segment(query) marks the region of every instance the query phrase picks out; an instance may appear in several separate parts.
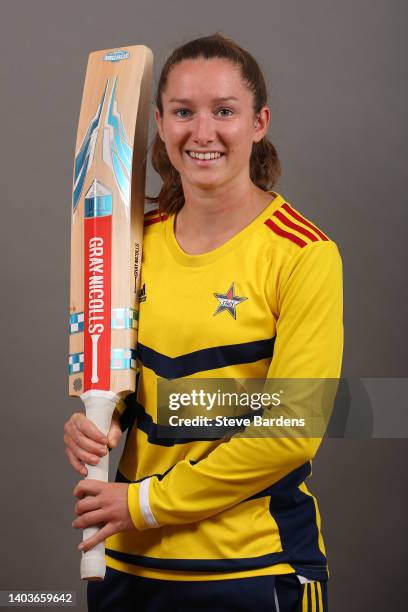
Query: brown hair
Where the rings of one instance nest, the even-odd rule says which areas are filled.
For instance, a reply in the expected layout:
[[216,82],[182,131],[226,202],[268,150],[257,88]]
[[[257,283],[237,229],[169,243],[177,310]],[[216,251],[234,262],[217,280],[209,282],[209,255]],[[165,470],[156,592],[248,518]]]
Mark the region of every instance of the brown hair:
[[[259,113],[261,109],[267,102],[267,91],[265,81],[259,66],[250,53],[231,40],[217,33],[213,35],[193,40],[175,49],[167,59],[162,69],[158,83],[155,103],[162,117],[163,113],[162,94],[166,87],[169,74],[174,66],[180,63],[184,60],[202,58],[207,59],[218,58],[228,60],[239,67],[243,80],[253,94],[255,114]],[[157,132],[152,145],[152,165],[164,181],[158,197],[147,197],[148,202],[157,202],[162,213],[176,213],[181,209],[184,203],[184,196],[180,176],[169,160],[165,145]],[[250,177],[254,184],[265,191],[273,187],[280,175],[280,164],[276,149],[265,136],[260,142],[253,144],[250,160]]]

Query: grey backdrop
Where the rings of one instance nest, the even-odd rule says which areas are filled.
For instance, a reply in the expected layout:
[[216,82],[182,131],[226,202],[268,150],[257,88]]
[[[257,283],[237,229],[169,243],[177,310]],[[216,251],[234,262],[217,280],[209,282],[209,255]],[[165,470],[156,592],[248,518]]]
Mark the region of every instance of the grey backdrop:
[[[177,44],[218,30],[244,45],[259,59],[269,85],[272,114],[271,136],[283,162],[283,176],[276,189],[338,241],[345,269],[345,340],[344,376],[396,378],[407,377],[406,193],[405,186],[407,151],[405,116],[408,107],[406,77],[407,6],[403,0],[278,0],[242,2],[174,0],[170,2],[118,0],[59,1],[51,0],[2,2],[0,31],[1,179],[2,409],[1,544],[0,589],[53,589],[78,591],[77,610],[85,610],[85,585],[79,581],[77,545],[80,535],[71,528],[73,500],[72,491],[77,479],[64,458],[62,424],[81,403],[67,397],[67,331],[71,179],[75,140],[87,55],[93,50],[143,42],[155,52],[155,77],[164,57]],[[314,462],[312,489],[318,495],[331,571],[331,611],[405,610],[407,597],[406,562],[406,496],[407,440],[327,439]],[[149,168],[148,191],[155,192],[159,183]]]

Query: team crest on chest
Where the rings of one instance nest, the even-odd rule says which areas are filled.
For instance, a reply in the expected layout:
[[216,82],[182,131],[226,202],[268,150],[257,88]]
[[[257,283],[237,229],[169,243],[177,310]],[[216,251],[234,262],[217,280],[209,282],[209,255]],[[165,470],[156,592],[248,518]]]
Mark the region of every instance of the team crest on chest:
[[218,300],[219,304],[215,312],[214,311],[214,316],[219,314],[224,311],[227,311],[236,320],[236,309],[239,304],[244,301],[248,299],[247,297],[242,297],[235,295],[234,290],[234,281],[226,293],[214,293],[215,298]]

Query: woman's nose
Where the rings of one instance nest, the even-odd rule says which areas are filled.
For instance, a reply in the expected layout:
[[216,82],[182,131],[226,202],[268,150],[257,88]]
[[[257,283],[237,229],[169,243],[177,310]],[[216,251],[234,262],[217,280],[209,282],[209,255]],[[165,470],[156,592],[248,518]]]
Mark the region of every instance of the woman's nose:
[[215,137],[215,131],[214,127],[213,118],[207,114],[200,114],[195,117],[193,132],[193,138],[196,143],[202,145],[206,144],[213,141]]

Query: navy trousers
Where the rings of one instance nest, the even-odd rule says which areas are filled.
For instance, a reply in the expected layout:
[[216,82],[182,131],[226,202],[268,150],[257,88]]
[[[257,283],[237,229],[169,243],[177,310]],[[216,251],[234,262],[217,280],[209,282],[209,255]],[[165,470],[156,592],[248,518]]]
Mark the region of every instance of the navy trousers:
[[135,576],[108,568],[104,582],[89,582],[87,594],[88,600],[88,612],[275,612],[328,612],[327,582],[313,582],[302,584],[295,574],[208,581],[173,581],[152,579]]

